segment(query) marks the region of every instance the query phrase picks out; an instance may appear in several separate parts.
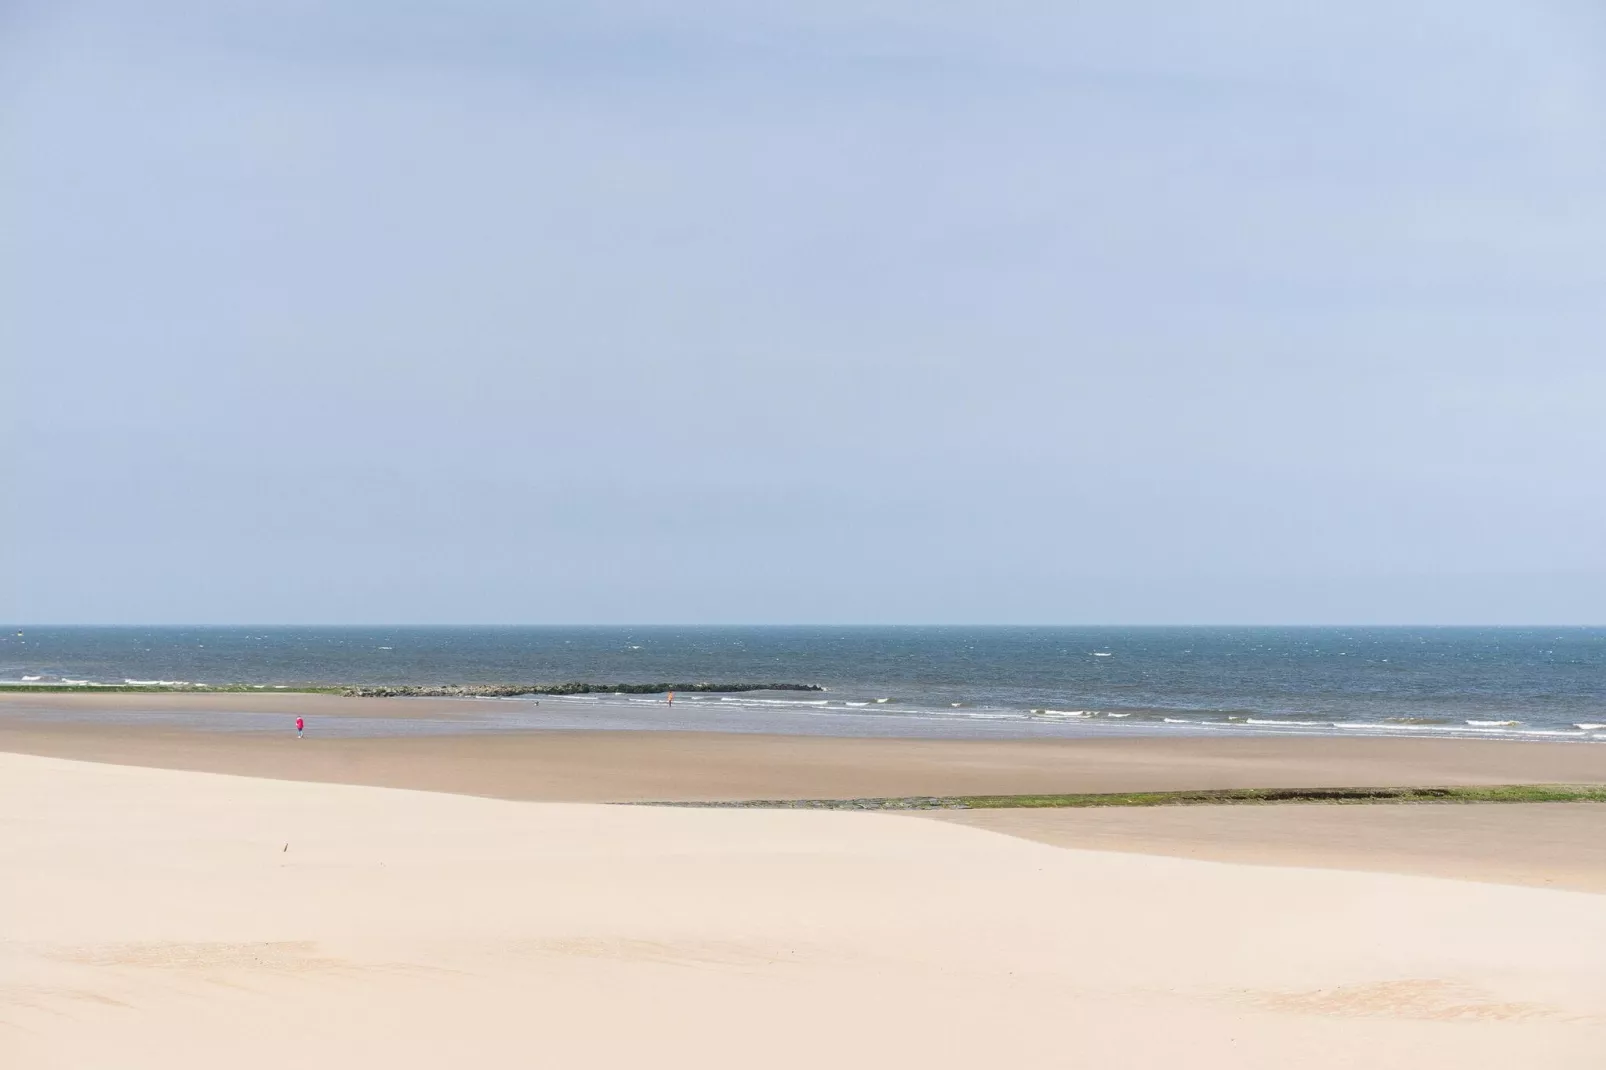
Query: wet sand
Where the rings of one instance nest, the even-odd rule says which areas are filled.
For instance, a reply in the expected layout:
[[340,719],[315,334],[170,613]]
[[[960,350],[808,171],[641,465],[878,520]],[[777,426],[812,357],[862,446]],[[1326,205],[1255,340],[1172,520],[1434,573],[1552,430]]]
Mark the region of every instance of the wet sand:
[[11,722],[0,715],[0,750],[133,765],[432,790],[512,799],[558,801],[619,801],[1089,792],[1218,788],[1493,784],[1500,783],[1606,783],[1606,746],[1441,740],[1262,738],[977,741],[870,739],[683,732],[514,732],[332,739],[296,739],[291,730],[272,734],[67,723],[56,725]]
[[458,698],[350,698],[343,695],[267,690],[246,692],[171,692],[19,691],[0,692],[0,718],[10,711],[26,708],[102,714],[111,717],[134,711],[252,713],[280,713],[292,718],[298,714],[308,717],[328,716],[409,719],[466,715],[486,703]]
[[[1495,784],[1531,782],[1606,783],[1606,745],[1455,740],[1285,737],[1034,739],[934,740],[662,731],[449,731],[451,718],[481,717],[498,703],[419,699],[354,699],[324,695],[0,695],[0,750],[114,763],[292,779],[402,787],[523,800],[616,801],[1037,793],[1222,788]],[[284,716],[283,730],[266,732],[134,723],[139,713],[216,713]],[[437,734],[325,738],[318,735],[319,717],[392,721],[425,718],[448,726]],[[309,738],[296,740],[289,726],[298,713],[309,720]]]

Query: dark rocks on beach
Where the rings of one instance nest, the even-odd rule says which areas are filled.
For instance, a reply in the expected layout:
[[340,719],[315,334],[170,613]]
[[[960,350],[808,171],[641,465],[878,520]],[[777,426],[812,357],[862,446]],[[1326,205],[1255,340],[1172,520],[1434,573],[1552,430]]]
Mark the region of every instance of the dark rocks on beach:
[[707,683],[598,684],[579,682],[552,684],[461,684],[439,685],[360,686],[343,688],[341,694],[354,697],[512,697],[524,695],[551,695],[555,696],[622,693],[627,694],[662,694],[670,691],[692,693],[734,693],[756,691],[793,691],[816,692],[825,690],[820,685],[791,683]]

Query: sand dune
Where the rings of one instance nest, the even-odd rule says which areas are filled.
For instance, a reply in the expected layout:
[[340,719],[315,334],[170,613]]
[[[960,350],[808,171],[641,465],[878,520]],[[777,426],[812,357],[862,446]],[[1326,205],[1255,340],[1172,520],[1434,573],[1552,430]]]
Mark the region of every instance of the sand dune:
[[1166,855],[1206,860],[1391,872],[1606,893],[1606,803],[1539,804],[1272,805],[1071,809],[984,809],[924,812],[917,816],[967,825],[1067,847]]
[[1253,866],[1062,849],[953,825],[880,814],[679,810],[514,802],[362,787],[238,778],[0,755],[0,1064],[8,1067],[369,1066],[866,1066],[1599,1067],[1606,1048],[1606,902],[1600,896],[1400,876]]

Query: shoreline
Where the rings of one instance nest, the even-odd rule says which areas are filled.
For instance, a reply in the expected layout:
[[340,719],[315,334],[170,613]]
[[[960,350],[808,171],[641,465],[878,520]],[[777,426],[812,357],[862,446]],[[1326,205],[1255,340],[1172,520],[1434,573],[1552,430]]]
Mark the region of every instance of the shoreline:
[[[1606,784],[1606,747],[1476,740],[1275,737],[1014,739],[969,740],[872,738],[677,731],[469,731],[454,727],[467,709],[499,705],[495,699],[348,699],[330,695],[206,696],[75,696],[61,720],[16,717],[13,703],[0,698],[0,751],[118,766],[234,775],[269,780],[392,788],[504,800],[566,803],[685,802],[1275,790],[1441,786],[1481,789],[1513,784]],[[1314,804],[934,811],[883,817],[960,823],[1055,845],[1181,857],[1419,874],[1606,893],[1606,803],[1481,803],[1474,805],[1423,802],[1373,805]],[[135,707],[158,712],[193,703],[233,710],[244,723],[265,715],[276,731],[200,729],[156,722],[118,723],[100,714]],[[328,715],[375,719],[408,718],[442,729],[434,734],[321,737],[316,729]],[[306,712],[311,733],[299,741],[288,725],[297,712]]]
[[1450,724],[1318,722],[1241,717],[1192,719],[1136,713],[947,709],[826,699],[776,697],[781,693],[682,692],[677,703],[641,684],[632,692],[581,693],[556,684],[548,693],[501,694],[500,686],[472,694],[460,688],[417,689],[401,696],[382,688],[370,693],[253,688],[229,691],[118,690],[0,690],[0,720],[82,721],[270,733],[283,727],[271,715],[317,717],[323,735],[405,735],[420,732],[670,731],[853,738],[984,740],[1280,739],[1347,740],[1455,740],[1565,744],[1606,744],[1606,721],[1583,721],[1560,730],[1515,722]]
[[1606,784],[1606,747],[1495,741],[1280,737],[960,740],[779,735],[690,731],[453,731],[449,723],[431,734],[319,737],[313,720],[307,738],[298,740],[288,724],[277,732],[204,730],[161,724],[138,725],[8,718],[0,707],[0,751],[105,763],[284,779],[413,789],[527,801],[578,802],[673,802],[1088,794],[1262,789],[1277,790]]
[[[723,731],[703,708],[672,722],[663,704],[639,704],[624,728],[590,728],[594,711],[559,709],[557,720],[530,721],[532,710],[545,718],[551,705],[468,698],[361,698],[282,692],[278,694],[0,696],[0,749],[51,757],[299,780],[357,783],[523,800],[620,802],[1032,795],[1268,789],[1488,787],[1506,784],[1606,784],[1606,748],[1566,742],[1357,737],[1180,735],[936,738]],[[303,715],[308,723],[307,739],[295,739],[292,722]]]

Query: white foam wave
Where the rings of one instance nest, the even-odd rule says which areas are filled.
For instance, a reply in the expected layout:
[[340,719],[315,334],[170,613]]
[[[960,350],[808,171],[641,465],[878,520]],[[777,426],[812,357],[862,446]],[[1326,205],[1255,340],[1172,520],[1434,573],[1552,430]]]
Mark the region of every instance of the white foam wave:
[[1406,733],[1411,732],[1458,736],[1473,734],[1517,739],[1526,738],[1560,738],[1579,739],[1584,733],[1576,730],[1524,728],[1516,727],[1507,722],[1473,725],[1434,725],[1352,722],[1334,722],[1332,728],[1343,730],[1356,730],[1393,733]]
[[1199,727],[1243,728],[1247,726],[1266,727],[1289,727],[1322,730],[1356,731],[1389,734],[1410,733],[1423,733],[1467,736],[1471,734],[1512,738],[1549,737],[1580,738],[1580,732],[1516,728],[1506,723],[1483,725],[1430,725],[1347,721],[1333,722],[1291,721],[1251,718],[1246,718],[1229,721],[1208,721],[1165,718],[1164,722],[1170,724],[1187,724]]
[[1519,726],[1522,722],[1515,720],[1478,720],[1470,719],[1465,722],[1467,726],[1478,727],[1514,727]]
[[1606,730],[1606,723],[1598,723],[1587,722],[1583,723],[1576,723],[1574,727],[1586,732],[1591,731]]

